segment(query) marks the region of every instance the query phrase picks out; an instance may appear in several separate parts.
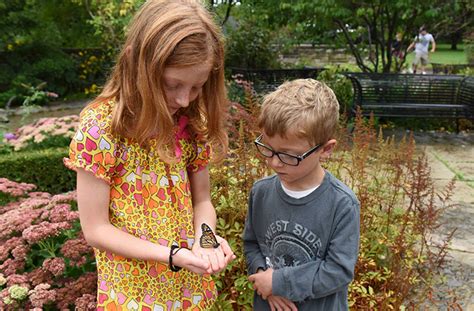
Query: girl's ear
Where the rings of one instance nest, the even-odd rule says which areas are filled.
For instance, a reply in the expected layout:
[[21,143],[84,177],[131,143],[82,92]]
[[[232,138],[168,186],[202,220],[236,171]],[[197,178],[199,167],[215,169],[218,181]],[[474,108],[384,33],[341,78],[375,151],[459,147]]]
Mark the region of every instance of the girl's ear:
[[125,54],[127,58],[130,58],[131,57],[132,49],[132,48],[129,44],[125,49]]
[[337,144],[337,142],[335,139],[331,139],[323,145],[322,150],[320,157],[321,160],[326,160],[332,153],[334,149]]

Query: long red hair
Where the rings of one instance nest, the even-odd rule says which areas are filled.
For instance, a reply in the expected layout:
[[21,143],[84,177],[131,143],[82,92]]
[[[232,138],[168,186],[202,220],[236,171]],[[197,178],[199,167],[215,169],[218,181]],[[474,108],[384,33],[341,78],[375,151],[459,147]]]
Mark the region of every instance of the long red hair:
[[135,15],[127,33],[127,38],[113,71],[102,92],[93,103],[106,100],[116,100],[112,118],[112,134],[132,139],[144,147],[148,147],[147,142],[152,138],[157,138],[159,156],[168,163],[176,161],[174,153],[174,119],[168,110],[163,89],[162,75],[166,66],[183,67],[210,62],[213,67],[200,95],[187,108],[177,113],[186,115],[189,119],[190,131],[194,137],[208,141],[212,148],[214,160],[222,158],[227,150],[228,142],[224,125],[226,121],[228,101],[226,95],[224,76],[224,46],[221,31],[206,8],[199,1],[185,0],[152,0],[146,2]]

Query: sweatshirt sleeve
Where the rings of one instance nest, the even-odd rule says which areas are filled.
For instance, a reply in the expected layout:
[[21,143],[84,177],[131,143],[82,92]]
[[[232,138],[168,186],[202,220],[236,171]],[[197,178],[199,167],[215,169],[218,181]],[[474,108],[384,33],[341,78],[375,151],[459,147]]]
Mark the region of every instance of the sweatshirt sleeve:
[[249,196],[247,217],[246,219],[243,237],[244,245],[244,251],[246,259],[247,265],[248,274],[254,274],[259,268],[266,269],[265,259],[260,249],[254,229],[253,218],[253,206],[252,202],[253,196],[253,191],[251,191]]
[[358,254],[360,226],[359,205],[357,202],[352,202],[350,206],[343,211],[335,220],[336,226],[329,243],[328,252],[324,258],[297,266],[291,267],[285,267],[274,271],[273,276],[272,287],[273,295],[282,296],[292,301],[303,301],[307,299],[315,299],[327,296],[339,291],[345,287],[352,281]]

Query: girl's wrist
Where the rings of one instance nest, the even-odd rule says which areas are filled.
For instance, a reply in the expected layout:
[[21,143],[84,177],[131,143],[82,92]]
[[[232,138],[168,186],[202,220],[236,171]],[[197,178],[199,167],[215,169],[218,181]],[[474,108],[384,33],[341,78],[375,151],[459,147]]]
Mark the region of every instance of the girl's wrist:
[[177,254],[179,251],[183,249],[183,248],[176,245],[172,245],[170,248],[169,259],[169,267],[171,271],[176,272],[180,271],[183,268],[179,266],[177,266],[174,264],[173,263],[173,256]]

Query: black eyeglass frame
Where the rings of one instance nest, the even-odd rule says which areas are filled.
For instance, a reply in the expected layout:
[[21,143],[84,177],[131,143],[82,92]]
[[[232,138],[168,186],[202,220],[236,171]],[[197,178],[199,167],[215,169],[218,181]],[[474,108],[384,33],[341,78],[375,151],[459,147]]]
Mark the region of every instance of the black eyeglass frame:
[[[301,155],[293,155],[288,153],[275,151],[270,147],[262,143],[261,140],[264,134],[260,134],[262,135],[258,136],[254,143],[255,144],[257,149],[261,155],[267,158],[271,158],[276,155],[281,162],[287,165],[294,166],[298,166],[300,162],[309,156],[320,148],[323,144],[319,144],[313,147],[309,150]],[[284,161],[280,158],[280,154],[293,158],[297,160],[297,164],[291,164]],[[268,156],[264,154],[260,151],[259,146],[260,146],[272,152],[273,153],[269,156]]]

